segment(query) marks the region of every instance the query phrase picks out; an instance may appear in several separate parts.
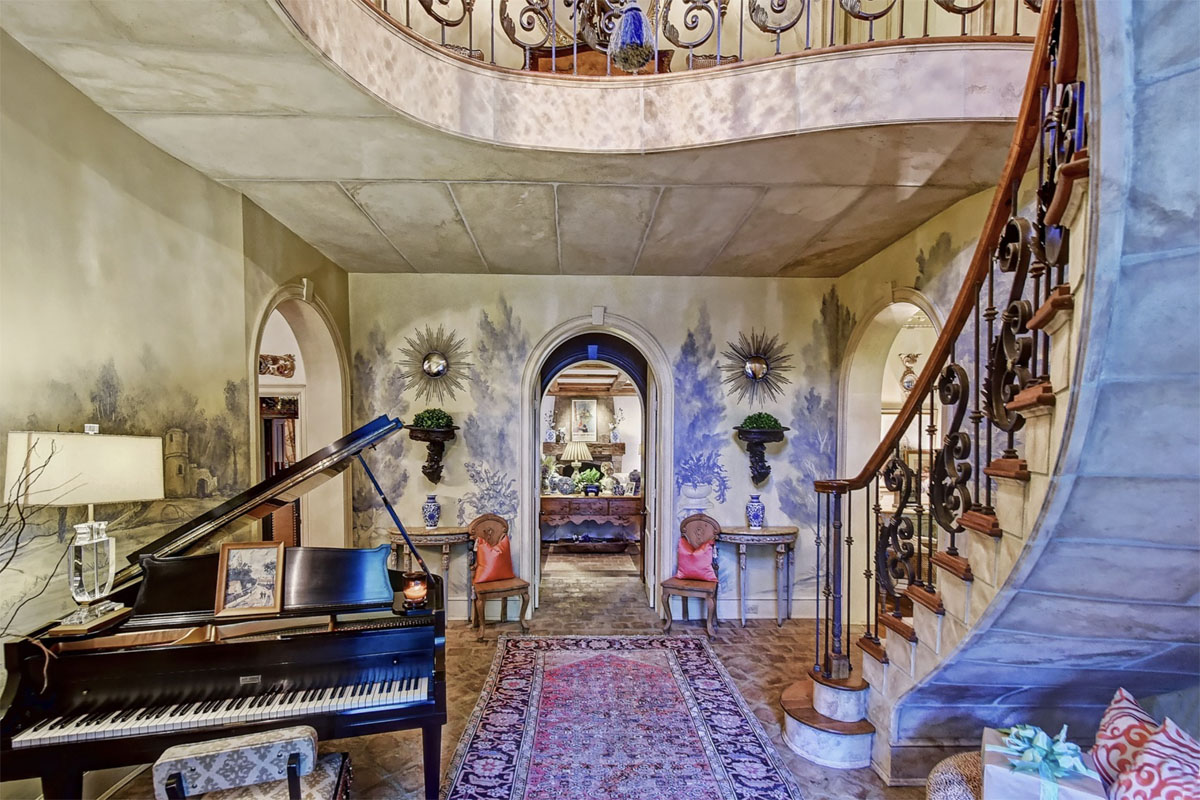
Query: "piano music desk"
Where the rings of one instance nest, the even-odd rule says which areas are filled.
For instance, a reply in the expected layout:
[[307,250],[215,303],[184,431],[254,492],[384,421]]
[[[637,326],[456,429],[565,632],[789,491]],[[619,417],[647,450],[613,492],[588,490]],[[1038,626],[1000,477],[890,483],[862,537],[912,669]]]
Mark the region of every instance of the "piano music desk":
[[[448,590],[449,584],[448,575],[452,545],[469,543],[468,527],[444,526],[430,529],[423,526],[406,526],[406,530],[416,546],[441,546],[443,586],[446,595],[443,599],[443,609],[448,606]],[[391,531],[389,535],[393,551],[393,557],[396,568],[400,569],[400,551],[402,547],[407,552],[407,547],[403,538],[398,531]],[[406,552],[405,571],[412,571],[413,553]],[[472,615],[471,602],[467,603],[467,618],[470,622]]]

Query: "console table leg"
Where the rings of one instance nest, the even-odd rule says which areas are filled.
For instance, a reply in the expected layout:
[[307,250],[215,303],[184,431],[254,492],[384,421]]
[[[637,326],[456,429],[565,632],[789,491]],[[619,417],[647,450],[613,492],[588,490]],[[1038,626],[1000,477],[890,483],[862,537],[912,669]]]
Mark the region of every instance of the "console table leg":
[[740,609],[740,621],[743,628],[746,626],[746,606],[748,591],[748,579],[746,565],[746,545],[738,544],[738,566],[740,595],[739,599]]
[[781,544],[776,546],[775,562],[776,572],[777,626],[781,627],[784,617],[784,606],[786,602],[787,589],[785,563],[786,565],[786,545]]
[[787,602],[786,615],[788,619],[792,618],[793,608],[794,586],[794,542],[787,545]]

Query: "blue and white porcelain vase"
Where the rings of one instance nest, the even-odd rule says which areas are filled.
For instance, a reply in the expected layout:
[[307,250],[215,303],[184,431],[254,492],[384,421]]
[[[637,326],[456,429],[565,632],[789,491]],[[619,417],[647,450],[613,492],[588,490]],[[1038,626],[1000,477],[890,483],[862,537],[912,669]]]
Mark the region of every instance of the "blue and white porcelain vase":
[[756,530],[763,528],[765,519],[765,505],[760,499],[760,495],[756,494],[751,494],[745,508],[746,515],[749,527]]
[[610,443],[616,443],[620,442],[620,436],[618,428],[615,425],[610,428]]
[[427,529],[437,528],[440,521],[441,513],[441,508],[436,498],[436,494],[429,494],[422,507],[423,520]]

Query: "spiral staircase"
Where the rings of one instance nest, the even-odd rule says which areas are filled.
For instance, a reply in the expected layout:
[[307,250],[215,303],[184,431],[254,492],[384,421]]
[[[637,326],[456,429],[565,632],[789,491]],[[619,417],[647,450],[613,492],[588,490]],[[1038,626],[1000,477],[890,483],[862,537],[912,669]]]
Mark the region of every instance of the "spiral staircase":
[[[981,729],[1029,721],[1051,731],[1067,723],[1073,739],[1087,743],[1118,685],[1143,697],[1195,686],[1200,678],[1200,553],[1197,488],[1196,250],[1194,234],[1174,211],[1195,198],[1195,159],[1162,197],[1152,239],[1134,221],[1150,222],[1137,190],[1170,157],[1139,145],[1149,124],[1130,113],[1148,97],[1125,84],[1162,84],[1135,54],[1174,37],[1162,20],[1147,21],[1138,7],[1107,17],[1104,7],[1046,0],[1012,147],[956,304],[897,420],[857,476],[816,482],[823,513],[815,543],[822,591],[817,613],[817,663],[782,695],[786,740],[793,749],[816,763],[845,768],[872,766],[891,785],[921,784],[933,764],[950,753],[978,747]],[[929,438],[932,462],[914,469],[901,457],[900,442],[913,425]],[[1133,30],[1133,41],[1099,37],[1105,20]],[[862,650],[861,672],[852,669],[852,647]],[[1179,334],[1191,338],[1191,345],[1169,343]],[[929,466],[927,490],[918,476]]]

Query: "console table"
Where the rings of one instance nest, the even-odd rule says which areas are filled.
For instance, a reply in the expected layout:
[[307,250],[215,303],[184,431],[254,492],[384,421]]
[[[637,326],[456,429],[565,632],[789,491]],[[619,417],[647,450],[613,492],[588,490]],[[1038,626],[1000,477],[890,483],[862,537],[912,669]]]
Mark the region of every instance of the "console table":
[[[446,594],[443,607],[445,608],[448,600],[449,584],[448,576],[451,548],[454,544],[469,543],[468,527],[446,526],[429,529],[422,526],[405,526],[414,546],[441,546],[443,586]],[[398,531],[389,532],[395,566],[399,569],[400,563],[400,546],[406,549],[406,571],[412,571],[413,554],[407,548],[404,539]],[[470,622],[472,610],[470,602],[468,602],[467,617]]]
[[773,545],[775,549],[777,617],[777,625],[782,626],[783,618],[791,618],[794,563],[794,548],[799,528],[792,526],[765,526],[759,529],[754,529],[744,526],[722,526],[718,541],[737,545],[738,551],[737,563],[739,584],[740,620],[743,628],[746,623],[746,607],[748,588],[746,561],[746,546],[751,545]]
[[577,525],[588,521],[603,524],[632,527],[636,533],[640,556],[639,570],[643,580],[645,575],[645,557],[643,537],[645,514],[644,496],[639,495],[623,496],[541,495],[539,521],[543,525],[557,526],[570,524]]

